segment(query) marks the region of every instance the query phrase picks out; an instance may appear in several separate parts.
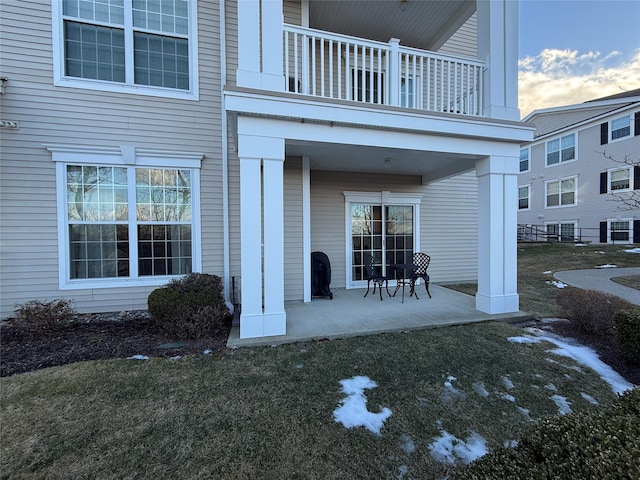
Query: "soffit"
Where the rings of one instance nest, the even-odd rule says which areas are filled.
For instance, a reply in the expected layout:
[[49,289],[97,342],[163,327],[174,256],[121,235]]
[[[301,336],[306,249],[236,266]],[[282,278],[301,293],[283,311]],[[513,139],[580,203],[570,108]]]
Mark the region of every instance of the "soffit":
[[392,0],[369,1],[365,0],[344,0],[338,1],[310,0],[309,7],[310,27],[317,29],[385,42],[393,38],[399,38],[402,45],[433,51],[438,50],[442,45],[475,11],[475,1],[463,0],[458,1]]

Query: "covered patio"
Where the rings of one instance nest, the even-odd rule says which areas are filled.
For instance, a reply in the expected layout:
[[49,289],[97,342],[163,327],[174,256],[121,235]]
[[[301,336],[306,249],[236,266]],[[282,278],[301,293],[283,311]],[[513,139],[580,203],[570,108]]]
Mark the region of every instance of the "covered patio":
[[[260,346],[377,334],[464,324],[491,320],[512,322],[525,320],[532,317],[525,312],[490,314],[476,310],[476,298],[441,286],[430,284],[432,299],[428,297],[422,284],[416,287],[419,298],[409,297],[409,290],[407,286],[403,304],[400,290],[391,299],[383,289],[383,302],[376,291],[375,295],[371,292],[364,298],[365,289],[332,289],[333,299],[323,298],[314,298],[309,304],[302,301],[285,302],[286,320],[286,335],[240,339],[239,319],[237,314],[227,343],[227,347]],[[390,287],[391,295],[395,290]]]

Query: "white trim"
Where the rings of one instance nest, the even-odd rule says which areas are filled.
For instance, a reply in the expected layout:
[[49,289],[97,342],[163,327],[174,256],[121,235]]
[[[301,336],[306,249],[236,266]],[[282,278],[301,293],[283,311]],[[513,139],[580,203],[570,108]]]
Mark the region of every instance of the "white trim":
[[[620,193],[629,192],[634,190],[636,186],[634,180],[634,166],[629,166],[623,167],[617,167],[611,168],[607,170],[607,193],[614,194]],[[628,171],[629,175],[629,187],[622,189],[612,189],[611,185],[612,179],[611,177],[612,173],[619,171],[624,171],[624,170]]]
[[[530,211],[531,209],[531,183],[523,185],[518,185],[518,212]],[[527,208],[520,208],[519,205],[520,198],[519,193],[520,188],[524,188],[526,187],[527,189]]]
[[[579,188],[578,181],[578,175],[573,175],[575,176],[570,176],[548,180],[544,182],[544,201],[545,209],[552,209],[569,207],[578,206],[578,192]],[[562,192],[561,187],[562,181],[568,180],[573,179],[575,180],[574,198],[574,202],[571,204],[566,204],[564,205],[560,203],[562,198]],[[548,206],[547,201],[548,196],[547,191],[548,184],[559,182],[559,204],[552,206]]]
[[[578,160],[578,137],[577,132],[567,133],[567,134],[548,139],[545,143],[545,168],[550,168],[570,163]],[[573,135],[574,139],[574,155],[572,159],[562,161],[562,154],[563,150],[562,145],[562,140],[568,137]],[[548,153],[549,155],[548,145],[550,142],[558,140],[559,144],[559,148],[558,153],[559,157],[557,163],[551,164],[548,163]]]
[[[66,182],[66,165],[112,165],[127,169],[128,199],[136,199],[135,168],[143,167],[147,168],[188,169],[191,173],[191,243],[192,260],[191,271],[198,272],[202,270],[201,240],[200,171],[200,162],[204,155],[196,153],[149,150],[142,149],[138,150],[144,156],[137,158],[135,146],[112,147],[47,144],[43,146],[52,153],[52,159],[56,164],[56,193],[58,248],[59,290],[119,288],[162,285],[174,278],[178,278],[183,275],[138,276],[137,252],[129,261],[130,268],[128,277],[95,278],[89,279],[71,279],[69,266],[68,209]],[[138,224],[135,209],[129,208],[129,217],[126,223],[129,228],[129,245],[137,245],[137,228],[131,228]]]
[[[186,90],[153,86],[133,84],[133,63],[131,39],[125,34],[125,47],[127,52],[125,62],[125,82],[127,78],[130,83],[111,82],[102,80],[68,77],[64,75],[64,56],[65,48],[62,5],[62,0],[52,0],[52,32],[54,85],[58,87],[66,87],[101,91],[188,100],[199,100],[198,31],[197,8],[197,1],[188,1],[189,15],[189,32],[188,37],[189,59],[189,75],[190,89]],[[124,4],[125,18],[125,31],[132,32],[132,0],[125,0]],[[95,25],[101,22],[90,22]]]
[[[621,97],[623,98],[595,101],[590,101],[582,103],[536,110],[533,111],[522,119],[523,122],[527,122],[536,115],[563,112],[577,110],[597,108],[605,106],[613,106],[621,104],[620,111],[625,107],[633,108],[636,106],[628,105],[629,104],[640,102],[640,96]],[[596,119],[591,118],[584,122],[596,121],[611,114],[614,110],[599,115]]]
[[[607,244],[624,243],[628,244],[632,244],[639,239],[633,239],[634,227],[634,219],[630,217],[628,218],[609,218],[606,220],[607,224]],[[628,222],[629,226],[627,231],[629,237],[626,242],[621,240],[615,240],[615,241],[611,239],[611,222]]]
[[311,236],[311,214],[310,159],[308,156],[302,156],[302,199],[303,221],[303,286],[304,290],[303,295],[303,301],[306,303],[311,301]]
[[[629,139],[635,136],[635,130],[634,111],[625,115],[621,115],[613,118],[607,122],[608,126],[607,131],[609,144]],[[617,120],[624,118],[625,117],[629,119],[629,134],[623,137],[619,137],[614,139],[612,138],[613,134],[613,127],[612,123]]]
[[[519,169],[519,173],[527,173],[531,171],[531,148],[528,146],[520,149],[520,154],[521,152],[526,150],[527,154],[527,162],[528,168],[525,170],[520,170],[520,167]],[[523,161],[521,157],[519,160],[519,168]]]

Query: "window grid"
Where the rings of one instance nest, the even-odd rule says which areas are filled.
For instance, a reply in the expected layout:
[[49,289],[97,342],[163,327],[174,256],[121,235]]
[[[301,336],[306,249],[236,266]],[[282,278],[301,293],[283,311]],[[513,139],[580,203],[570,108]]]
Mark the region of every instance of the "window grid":
[[[85,165],[66,165],[66,183],[70,279],[129,277],[131,273],[130,262],[138,260],[138,276],[167,275],[179,275],[191,272],[193,259],[192,248],[192,229],[191,170],[163,169]],[[128,177],[130,171],[136,183],[136,200],[128,196]],[[134,227],[129,222],[129,210],[135,207],[136,217]],[[130,227],[138,236],[136,248],[134,238],[130,238]]]
[[[135,85],[143,85],[181,90],[190,90],[189,37],[189,6],[187,0],[134,0],[132,9],[124,9],[123,0],[65,0],[63,5],[64,75],[68,77],[98,80]],[[132,51],[126,51],[125,37],[133,37]],[[128,78],[128,72],[133,72],[133,78]]]
[[632,222],[626,221],[619,220],[621,221],[609,221],[610,238],[612,242],[619,241],[628,242],[631,237],[631,233],[630,228]]

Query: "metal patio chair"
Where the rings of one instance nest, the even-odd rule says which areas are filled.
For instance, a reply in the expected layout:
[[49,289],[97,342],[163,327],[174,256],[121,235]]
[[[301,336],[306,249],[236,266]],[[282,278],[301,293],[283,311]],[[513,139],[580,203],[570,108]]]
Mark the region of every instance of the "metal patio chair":
[[364,296],[365,297],[369,294],[370,284],[372,281],[374,285],[373,292],[375,296],[376,285],[379,289],[380,300],[383,301],[382,294],[382,285],[384,282],[389,297],[392,297],[388,289],[388,278],[380,274],[377,269],[375,265],[375,260],[372,254],[365,254],[364,261],[365,259],[365,265],[367,280],[367,291]]
[[412,283],[411,293],[416,295],[416,299],[418,299],[417,293],[415,291],[415,283],[418,279],[422,278],[425,282],[425,287],[426,291],[430,298],[432,298],[429,289],[429,276],[427,272],[428,267],[430,263],[430,256],[424,253],[420,252],[416,252],[413,256],[413,263],[416,267],[412,275],[411,281]]

